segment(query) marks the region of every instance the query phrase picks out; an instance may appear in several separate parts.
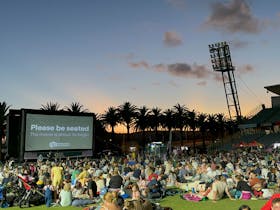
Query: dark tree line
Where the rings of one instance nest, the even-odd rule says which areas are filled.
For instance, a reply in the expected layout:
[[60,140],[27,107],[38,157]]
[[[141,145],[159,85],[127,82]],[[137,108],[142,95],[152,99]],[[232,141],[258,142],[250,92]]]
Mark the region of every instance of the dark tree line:
[[[159,131],[179,131],[179,138],[182,144],[183,140],[187,139],[186,133],[191,136],[193,148],[196,148],[196,136],[198,132],[201,138],[202,136],[203,148],[206,149],[206,137],[210,137],[213,143],[218,138],[224,138],[225,135],[233,133],[237,127],[237,122],[226,118],[223,113],[213,114],[208,114],[199,112],[195,110],[190,110],[184,105],[177,103],[173,107],[163,110],[158,107],[149,108],[145,105],[138,107],[129,102],[125,102],[117,107],[110,106],[101,114],[94,113],[95,126],[96,132],[104,133],[106,129],[109,131],[113,143],[115,139],[115,128],[120,125],[124,126],[126,129],[126,137],[123,141],[129,141],[131,132],[141,132],[141,139],[139,144],[143,149],[148,140],[145,135],[147,131],[154,133],[155,139],[160,139],[159,135]],[[41,105],[41,110],[50,111],[62,111],[78,113],[82,113],[89,112],[83,105],[78,102],[74,102],[69,105],[62,108],[59,103],[53,102],[49,102],[44,105]],[[10,107],[5,101],[0,104],[0,127],[1,125],[0,133],[2,137],[4,134],[7,112]]]

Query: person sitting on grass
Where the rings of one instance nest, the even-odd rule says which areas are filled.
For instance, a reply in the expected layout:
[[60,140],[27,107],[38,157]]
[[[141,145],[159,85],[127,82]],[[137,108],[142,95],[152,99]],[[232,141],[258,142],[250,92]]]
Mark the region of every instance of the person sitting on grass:
[[141,195],[138,184],[136,183],[132,184],[132,186],[131,190],[132,190],[131,194],[132,200],[139,200],[141,196]]
[[119,174],[118,170],[114,170],[109,182],[109,189],[112,191],[118,191],[120,190],[122,185],[123,185],[123,179]]
[[120,210],[121,208],[116,204],[115,199],[116,199],[113,193],[112,192],[108,192],[104,195],[103,200],[103,204],[101,206],[100,210]]
[[229,192],[228,187],[226,183],[223,179],[221,175],[217,176],[216,176],[214,181],[213,181],[211,189],[209,193],[207,194],[207,198],[213,201],[216,201],[222,199],[225,193],[232,201],[233,199]]
[[253,171],[252,170],[249,174],[249,178],[248,180],[253,192],[256,197],[260,197],[262,193],[261,188],[262,190],[262,180],[258,178],[256,173]]
[[72,202],[71,184],[69,183],[65,183],[63,189],[60,191],[59,196],[59,204],[62,206],[70,206]]
[[236,181],[236,185],[235,198],[237,199],[241,199],[242,195],[242,191],[246,191],[251,192],[252,195],[253,193],[251,188],[246,181],[244,181],[241,175],[237,175],[234,177],[235,183]]

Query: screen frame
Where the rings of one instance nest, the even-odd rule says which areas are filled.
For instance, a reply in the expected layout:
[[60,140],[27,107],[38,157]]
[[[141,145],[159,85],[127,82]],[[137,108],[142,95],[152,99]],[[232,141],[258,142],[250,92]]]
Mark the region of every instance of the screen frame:
[[[93,151],[94,150],[94,146],[95,124],[95,114],[93,113],[79,113],[64,111],[50,111],[42,110],[26,109],[22,109],[22,131],[21,138],[23,139],[22,146],[24,153],[36,152],[43,151],[41,152],[52,151],[70,151],[85,150],[89,150]],[[92,131],[91,142],[89,147],[85,149],[73,148],[65,148],[53,149],[31,150],[26,150],[25,146],[26,144],[26,132],[27,116],[28,114],[37,115],[46,115],[47,117],[50,116],[56,116],[83,117],[91,117],[92,119]]]

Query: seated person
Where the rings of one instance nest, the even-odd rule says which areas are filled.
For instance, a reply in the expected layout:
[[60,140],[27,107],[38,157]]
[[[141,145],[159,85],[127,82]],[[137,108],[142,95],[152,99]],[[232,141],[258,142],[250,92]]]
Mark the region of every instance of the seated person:
[[140,200],[141,195],[138,184],[136,183],[135,182],[132,186],[131,190],[132,190],[131,194],[132,200]]
[[236,199],[240,199],[242,195],[242,191],[247,191],[253,193],[252,190],[252,189],[246,181],[244,181],[241,175],[236,175],[234,179],[235,179],[236,185],[236,190],[235,195]]
[[115,198],[112,192],[108,192],[104,195],[103,200],[103,204],[101,206],[100,210],[121,210],[121,207],[117,205],[114,201]]
[[249,179],[248,179],[250,187],[251,187],[253,191],[256,190],[260,190],[258,189],[262,188],[262,184],[260,179],[259,179],[254,171],[251,171],[249,174]]
[[65,183],[63,189],[60,191],[59,196],[59,204],[62,206],[70,206],[72,202],[71,184],[69,183]]
[[122,185],[123,185],[123,179],[119,174],[117,170],[114,170],[109,182],[109,189],[114,191],[115,190],[120,190]]
[[221,175],[218,176],[216,176],[214,182],[213,180],[212,186],[210,191],[207,195],[207,198],[211,200],[216,201],[222,199],[225,193],[231,200],[232,198],[229,192],[228,187],[225,181],[224,182]]
[[160,198],[161,196],[161,185],[159,181],[157,180],[157,176],[152,176],[150,181],[149,181],[147,185],[148,193],[148,198],[152,199],[156,198]]

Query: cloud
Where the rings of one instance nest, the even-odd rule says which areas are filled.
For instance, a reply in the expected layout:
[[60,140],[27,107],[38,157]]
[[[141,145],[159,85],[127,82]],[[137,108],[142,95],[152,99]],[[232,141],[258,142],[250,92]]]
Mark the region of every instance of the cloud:
[[213,74],[214,73],[210,70],[204,65],[199,65],[195,64],[191,65],[187,63],[183,63],[163,64],[156,64],[154,65],[150,64],[146,61],[140,61],[138,62],[129,62],[128,65],[133,68],[143,68],[154,71],[155,72],[164,73],[164,72],[174,76],[188,78],[199,78],[197,79],[203,78],[207,78]]
[[250,8],[246,1],[247,0],[232,0],[228,3],[224,3],[218,2],[212,4],[212,12],[205,23],[207,26],[211,26],[215,28],[219,29],[225,32],[232,33],[244,32],[245,33],[252,33],[254,34],[260,32],[261,25],[260,20],[253,16],[251,12]]
[[223,80],[222,74],[217,72],[216,73],[212,75],[214,75],[214,80],[218,82],[222,82]]
[[153,70],[157,72],[162,72],[166,71],[167,68],[166,65],[162,64],[157,64],[153,66]]
[[181,45],[183,43],[182,40],[181,36],[176,32],[172,31],[168,31],[164,33],[164,38],[163,40],[165,45],[169,47],[175,47]]
[[242,66],[241,66],[237,69],[238,73],[243,74],[253,72],[254,70],[253,66],[249,64],[247,64]]
[[[223,81],[222,74],[219,72],[214,71],[210,69],[205,65],[199,65],[195,63],[193,64],[184,63],[162,64],[163,63],[157,64],[150,64],[146,61],[142,61],[138,62],[130,63],[128,64],[133,68],[144,68],[151,71],[161,73],[166,73],[177,77],[189,79],[190,78],[202,80],[204,80],[199,82],[196,84],[200,86],[204,86],[207,84],[206,80],[213,80],[218,82],[222,82]],[[244,74],[252,72],[254,69],[252,65],[248,64],[247,64],[238,68],[237,74]],[[173,82],[168,83],[176,88],[179,85]],[[160,84],[156,83],[152,85],[158,85]]]
[[143,68],[148,69],[149,68],[149,64],[145,61],[142,61],[138,62],[130,62],[128,63],[130,67],[135,68]]
[[173,64],[169,64],[168,67],[168,73],[172,74],[170,75],[179,76],[197,78],[207,78],[212,73],[203,65],[198,65],[196,64],[192,65],[192,66],[186,63],[177,63]]

